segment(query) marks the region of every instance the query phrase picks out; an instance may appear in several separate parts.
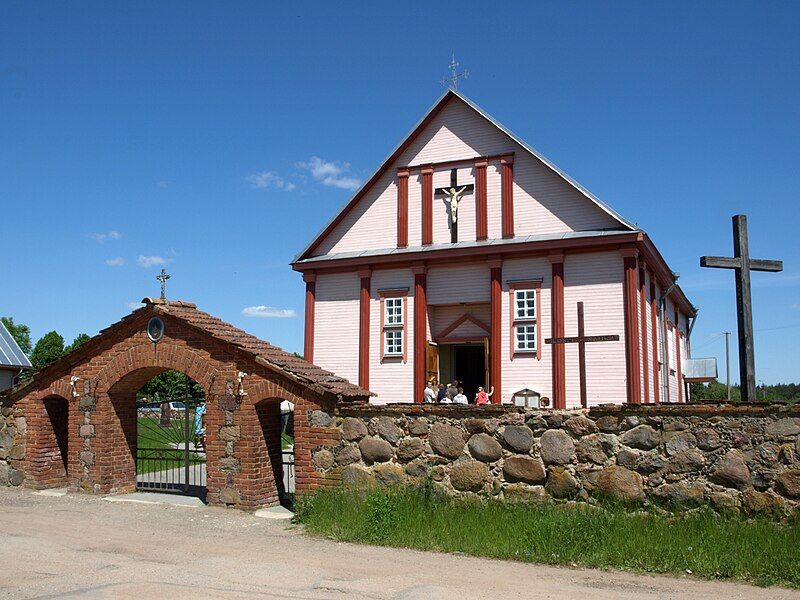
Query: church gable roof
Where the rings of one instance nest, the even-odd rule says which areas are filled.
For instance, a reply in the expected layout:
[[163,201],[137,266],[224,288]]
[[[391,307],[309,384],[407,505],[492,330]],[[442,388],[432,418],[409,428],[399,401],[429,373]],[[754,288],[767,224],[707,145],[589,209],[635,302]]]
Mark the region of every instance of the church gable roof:
[[[356,209],[370,192],[383,177],[393,177],[394,173],[388,171],[394,166],[404,166],[396,164],[428,128],[437,117],[454,101],[459,102],[487,123],[549,170],[565,184],[595,206],[606,215],[609,222],[614,223],[617,228],[628,231],[637,231],[638,228],[596,197],[539,153],[463,95],[451,89],[443,94],[400,144],[393,151],[375,172],[304,250],[298,254],[293,262],[297,262],[319,254],[327,254],[326,250],[320,248],[337,230],[344,223],[349,223],[361,218],[362,213]],[[415,164],[420,161],[412,160]]]

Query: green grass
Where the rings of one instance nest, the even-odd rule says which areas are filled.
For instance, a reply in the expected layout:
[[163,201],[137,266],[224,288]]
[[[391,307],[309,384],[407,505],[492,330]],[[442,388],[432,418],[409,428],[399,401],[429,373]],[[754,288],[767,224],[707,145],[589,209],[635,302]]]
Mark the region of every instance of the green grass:
[[677,516],[646,512],[612,504],[604,504],[601,509],[560,505],[506,504],[492,500],[458,499],[440,495],[427,486],[417,489],[382,489],[360,492],[340,488],[324,489],[300,500],[296,519],[305,525],[308,532],[337,540],[447,552],[459,552],[471,555],[539,563],[617,569],[641,572],[679,574],[690,573],[703,578],[744,580],[760,585],[781,585],[800,587],[800,525],[797,520],[785,525],[762,519],[749,520],[734,514],[722,516],[706,511]]
[[[137,443],[139,448],[158,449],[172,449],[176,447],[172,444],[183,442],[184,437],[184,425],[182,420],[176,419],[171,421],[169,427],[162,427],[157,420],[149,416],[137,418]],[[144,460],[137,460],[137,473],[143,474],[180,467],[183,463],[183,451],[177,451],[169,453],[170,460],[166,461]],[[200,456],[190,453],[190,462],[195,463],[205,462],[205,455]],[[180,463],[171,459],[180,459]]]

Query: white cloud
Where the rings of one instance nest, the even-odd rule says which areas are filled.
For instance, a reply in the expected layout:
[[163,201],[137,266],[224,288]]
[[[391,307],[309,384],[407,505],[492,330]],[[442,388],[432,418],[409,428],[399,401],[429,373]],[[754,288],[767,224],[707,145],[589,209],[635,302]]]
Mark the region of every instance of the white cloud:
[[140,302],[132,302],[134,301],[126,303],[127,308],[134,310],[141,308],[144,304]]
[[115,267],[119,267],[124,266],[125,262],[125,260],[121,257],[118,257],[114,258],[105,260],[105,264],[109,266]]
[[296,188],[295,184],[284,179],[280,175],[273,171],[265,171],[263,172],[255,173],[248,176],[246,179],[254,189],[262,189],[272,187],[289,192]]
[[99,243],[103,243],[108,240],[117,240],[121,238],[121,234],[117,231],[112,230],[106,233],[93,233],[89,234],[89,237]]
[[346,162],[327,161],[313,155],[307,162],[299,162],[296,166],[301,169],[309,171],[314,179],[326,186],[331,186],[353,191],[361,185],[361,179],[360,179],[349,174],[350,168],[350,164]]
[[794,309],[800,310],[800,303],[795,303],[797,304],[793,304],[792,307]]
[[280,309],[263,305],[262,305],[243,308],[242,313],[244,316],[261,318],[291,318],[296,317],[296,312],[292,309]]
[[171,259],[166,259],[160,256],[148,256],[140,255],[137,260],[138,265],[145,268],[153,266],[163,266],[171,262]]

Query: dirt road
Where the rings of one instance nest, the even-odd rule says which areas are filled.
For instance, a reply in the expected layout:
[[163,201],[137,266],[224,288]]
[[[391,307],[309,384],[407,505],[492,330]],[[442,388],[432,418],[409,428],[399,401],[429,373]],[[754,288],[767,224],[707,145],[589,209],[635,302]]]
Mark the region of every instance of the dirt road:
[[779,589],[762,589],[744,585],[699,581],[688,578],[651,577],[608,572],[550,567],[405,550],[343,544],[307,537],[297,528],[232,510],[105,502],[99,498],[84,496],[46,497],[33,492],[0,488],[0,596],[16,598],[187,598],[386,599],[549,598],[612,599],[641,598],[682,598],[704,600],[715,598],[800,598],[800,593]]

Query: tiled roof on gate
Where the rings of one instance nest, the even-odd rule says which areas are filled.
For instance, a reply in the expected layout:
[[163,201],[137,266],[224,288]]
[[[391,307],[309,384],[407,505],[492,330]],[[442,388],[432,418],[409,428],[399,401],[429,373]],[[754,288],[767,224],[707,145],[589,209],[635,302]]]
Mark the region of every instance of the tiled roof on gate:
[[218,318],[197,309],[195,304],[179,301],[145,298],[141,301],[146,305],[153,307],[155,311],[162,312],[179,319],[223,342],[232,344],[254,356],[257,360],[284,372],[289,377],[320,392],[325,392],[346,398],[365,398],[375,394],[286,351],[254,336]]

